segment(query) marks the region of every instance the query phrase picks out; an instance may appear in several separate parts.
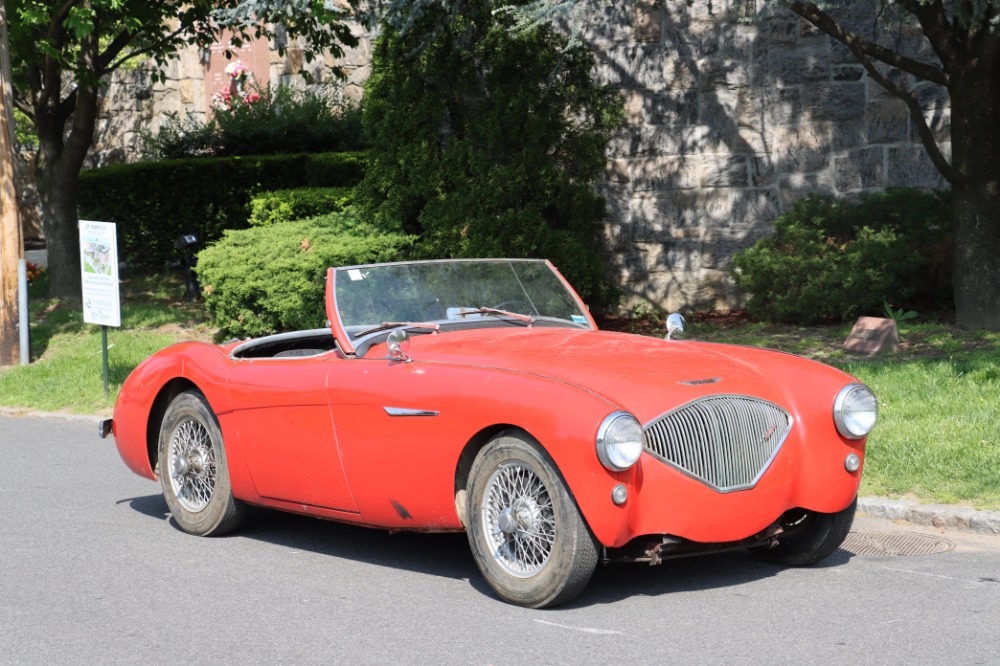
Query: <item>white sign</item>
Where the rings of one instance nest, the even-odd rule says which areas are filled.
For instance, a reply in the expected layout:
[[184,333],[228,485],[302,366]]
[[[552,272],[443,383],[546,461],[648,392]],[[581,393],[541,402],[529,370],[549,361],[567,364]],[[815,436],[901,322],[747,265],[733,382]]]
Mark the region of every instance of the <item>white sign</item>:
[[79,224],[83,309],[83,318],[86,323],[117,327],[121,325],[116,227],[115,223],[80,220]]

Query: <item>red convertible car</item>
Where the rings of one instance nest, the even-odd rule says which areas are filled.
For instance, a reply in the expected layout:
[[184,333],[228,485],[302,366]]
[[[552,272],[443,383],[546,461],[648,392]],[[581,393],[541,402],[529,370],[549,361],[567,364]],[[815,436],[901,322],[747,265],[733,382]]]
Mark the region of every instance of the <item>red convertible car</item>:
[[[867,436],[877,421],[877,399],[867,387],[838,370],[796,356],[751,348],[599,332],[586,306],[551,263],[539,260],[451,260],[343,267],[328,271],[326,305],[329,327],[224,344],[182,343],[158,352],[135,369],[120,392],[112,420],[100,423],[103,436],[113,432],[122,459],[135,473],[159,481],[176,524],[193,535],[218,535],[238,526],[246,503],[390,530],[465,531],[478,566],[499,597],[530,608],[550,606],[571,600],[585,587],[598,562],[628,561],[655,564],[666,558],[745,547],[761,558],[786,565],[808,565],[827,557],[842,543],[852,524]],[[672,314],[669,329],[682,328],[683,319]]]

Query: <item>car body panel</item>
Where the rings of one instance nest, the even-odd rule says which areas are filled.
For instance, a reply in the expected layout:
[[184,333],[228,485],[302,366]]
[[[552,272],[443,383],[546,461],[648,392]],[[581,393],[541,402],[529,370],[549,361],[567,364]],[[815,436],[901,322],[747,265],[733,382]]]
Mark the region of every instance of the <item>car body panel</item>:
[[[204,394],[222,430],[233,495],[254,504],[381,528],[441,531],[464,529],[455,496],[464,486],[471,458],[490,437],[512,428],[528,434],[547,454],[597,541],[616,549],[643,535],[667,535],[705,544],[743,541],[763,532],[793,508],[832,514],[850,505],[857,493],[861,471],[847,472],[844,461],[851,452],[864,459],[865,439],[850,440],[837,433],[831,408],[838,391],[855,380],[839,370],[791,355],[751,348],[652,338],[597,331],[589,314],[559,329],[514,318],[461,330],[412,329],[403,353],[391,355],[384,335],[358,349],[334,316],[330,325],[340,350],[307,357],[244,358],[236,346],[183,343],[164,350],[141,363],[122,386],[112,424],[118,449],[129,469],[155,480],[155,443],[165,406],[178,391],[193,387]],[[633,414],[643,426],[695,400],[719,395],[748,396],[776,405],[789,414],[792,428],[753,488],[722,493],[646,451],[627,471],[609,471],[599,461],[594,443],[602,420],[619,409]],[[612,491],[621,484],[629,491],[624,505],[612,501]],[[336,309],[332,274],[328,276],[327,307]]]

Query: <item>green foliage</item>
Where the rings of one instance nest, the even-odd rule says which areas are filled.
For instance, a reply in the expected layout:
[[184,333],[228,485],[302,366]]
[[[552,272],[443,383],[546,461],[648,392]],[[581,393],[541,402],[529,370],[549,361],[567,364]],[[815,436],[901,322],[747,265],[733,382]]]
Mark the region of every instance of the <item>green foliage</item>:
[[255,192],[300,187],[351,187],[362,178],[365,158],[357,153],[336,154],[311,154],[175,160],[111,166],[82,173],[80,178],[79,207],[82,218],[117,222],[120,258],[132,265],[156,267],[179,257],[173,242],[181,233],[195,233],[204,244],[218,239],[224,229],[247,227],[248,203]]
[[414,240],[403,233],[378,230],[359,220],[352,208],[342,212],[322,217],[225,232],[221,241],[199,252],[197,269],[207,310],[222,334],[243,337],[257,336],[282,331],[321,327],[326,319],[324,303],[324,280],[327,267],[404,259]]
[[230,112],[217,111],[209,122],[200,122],[189,115],[181,119],[177,114],[172,114],[155,135],[144,135],[145,150],[153,157],[171,159],[204,156],[223,156],[356,151],[365,147],[359,109],[340,102],[334,94],[313,89],[303,90],[280,86],[274,90],[256,89],[261,98],[252,104],[240,104]]
[[755,316],[766,320],[808,323],[829,319],[847,320],[863,314],[878,313],[885,302],[927,311],[950,306],[951,218],[949,193],[899,189],[864,196],[855,202],[814,194],[803,199],[774,223],[774,234],[735,256],[731,273],[739,286],[751,295],[747,307]]
[[380,226],[402,224],[405,230],[420,236],[418,255],[428,257],[546,257],[553,261],[587,301],[599,309],[615,298],[607,276],[599,225],[605,214],[604,202],[591,185],[603,175],[606,143],[621,118],[621,100],[614,88],[596,85],[592,77],[594,58],[583,46],[568,46],[566,38],[545,26],[517,33],[511,32],[512,19],[490,0],[477,0],[446,8],[439,3],[425,3],[408,16],[404,32],[386,24],[374,47],[373,70],[363,102],[365,128],[372,143],[367,176],[359,191],[359,202]]
[[252,198],[250,202],[250,215],[249,222],[251,226],[261,226],[303,219],[341,211],[353,203],[354,195],[354,188],[298,188],[296,189],[264,192]]

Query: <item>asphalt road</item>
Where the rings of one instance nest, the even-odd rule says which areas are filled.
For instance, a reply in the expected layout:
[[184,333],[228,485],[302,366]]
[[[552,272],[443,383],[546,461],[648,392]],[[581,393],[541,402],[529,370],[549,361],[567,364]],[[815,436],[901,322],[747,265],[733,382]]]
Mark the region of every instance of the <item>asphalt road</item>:
[[111,440],[98,440],[93,422],[0,417],[0,664],[745,664],[996,664],[1000,658],[1000,537],[949,532],[861,519],[856,530],[893,530],[903,537],[920,533],[955,545],[948,553],[904,557],[875,557],[839,551],[821,566],[808,569],[780,569],[736,552],[675,561],[654,568],[638,565],[600,568],[584,594],[570,606],[546,611],[523,610],[496,600],[477,572],[463,535],[390,534],[261,510],[236,536],[208,539],[184,535],[170,523],[158,484],[136,477],[122,465]]

